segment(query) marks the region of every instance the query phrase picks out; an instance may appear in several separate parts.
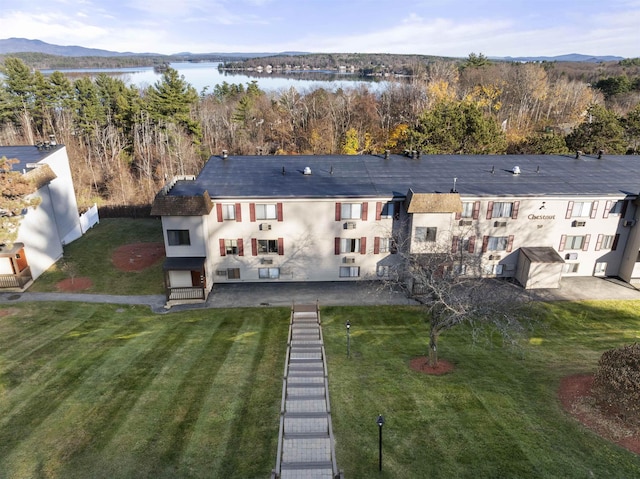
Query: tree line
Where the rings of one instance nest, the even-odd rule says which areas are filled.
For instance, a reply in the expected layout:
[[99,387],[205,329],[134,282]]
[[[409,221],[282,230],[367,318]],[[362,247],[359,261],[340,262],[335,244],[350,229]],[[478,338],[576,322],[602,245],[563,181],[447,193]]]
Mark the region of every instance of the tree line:
[[48,141],[51,134],[68,148],[79,204],[148,204],[165,181],[175,175],[196,174],[210,155],[226,150],[233,155],[270,154],[350,154],[419,152],[426,154],[542,154],[575,152],[619,154],[637,153],[640,146],[640,93],[637,78],[627,71],[628,81],[611,80],[617,76],[603,72],[601,85],[554,73],[554,67],[536,63],[494,63],[481,56],[471,56],[464,63],[441,62],[417,63],[410,79],[390,81],[386,89],[373,91],[364,86],[336,89],[262,91],[255,81],[244,85],[225,82],[199,94],[176,70],[169,67],[155,84],[141,89],[104,74],[71,80],[58,71],[46,76],[14,57],[6,57],[0,69],[0,144],[35,144]]

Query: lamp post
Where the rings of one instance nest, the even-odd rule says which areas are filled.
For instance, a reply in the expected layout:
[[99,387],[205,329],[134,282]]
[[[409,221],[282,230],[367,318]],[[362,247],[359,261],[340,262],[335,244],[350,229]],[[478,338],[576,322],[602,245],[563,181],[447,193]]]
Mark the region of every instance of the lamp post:
[[379,428],[379,471],[382,471],[382,428],[384,424],[384,417],[380,414],[377,419],[377,424]]
[[349,320],[346,322],[347,340],[347,358],[350,358],[350,328],[351,324]]

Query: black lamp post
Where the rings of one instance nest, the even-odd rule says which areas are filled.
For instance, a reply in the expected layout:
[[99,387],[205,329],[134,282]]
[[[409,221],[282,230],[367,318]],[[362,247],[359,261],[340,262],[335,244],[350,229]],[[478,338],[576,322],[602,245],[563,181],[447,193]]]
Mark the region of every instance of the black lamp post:
[[349,320],[346,322],[347,338],[347,358],[350,358],[350,328],[351,324]]
[[382,428],[384,424],[384,417],[380,414],[377,419],[377,424],[379,428],[379,471],[382,471]]

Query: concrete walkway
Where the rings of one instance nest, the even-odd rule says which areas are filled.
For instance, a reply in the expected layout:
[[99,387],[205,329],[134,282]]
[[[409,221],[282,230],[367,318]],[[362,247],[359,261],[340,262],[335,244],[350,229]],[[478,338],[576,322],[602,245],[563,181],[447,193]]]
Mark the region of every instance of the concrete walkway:
[[305,305],[292,305],[283,386],[280,425],[276,462],[276,466],[272,473],[272,479],[338,479],[343,477],[337,468],[331,419],[331,413],[328,389],[328,377],[319,310],[317,304]]

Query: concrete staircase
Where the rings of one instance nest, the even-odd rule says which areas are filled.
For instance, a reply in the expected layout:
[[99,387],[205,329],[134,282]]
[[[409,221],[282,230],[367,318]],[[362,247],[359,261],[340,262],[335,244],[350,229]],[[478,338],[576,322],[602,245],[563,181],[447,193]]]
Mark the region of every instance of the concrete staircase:
[[337,469],[331,420],[331,414],[328,390],[327,371],[319,310],[317,305],[296,305],[292,306],[284,377],[276,468],[272,472],[272,479],[343,479],[343,473]]

